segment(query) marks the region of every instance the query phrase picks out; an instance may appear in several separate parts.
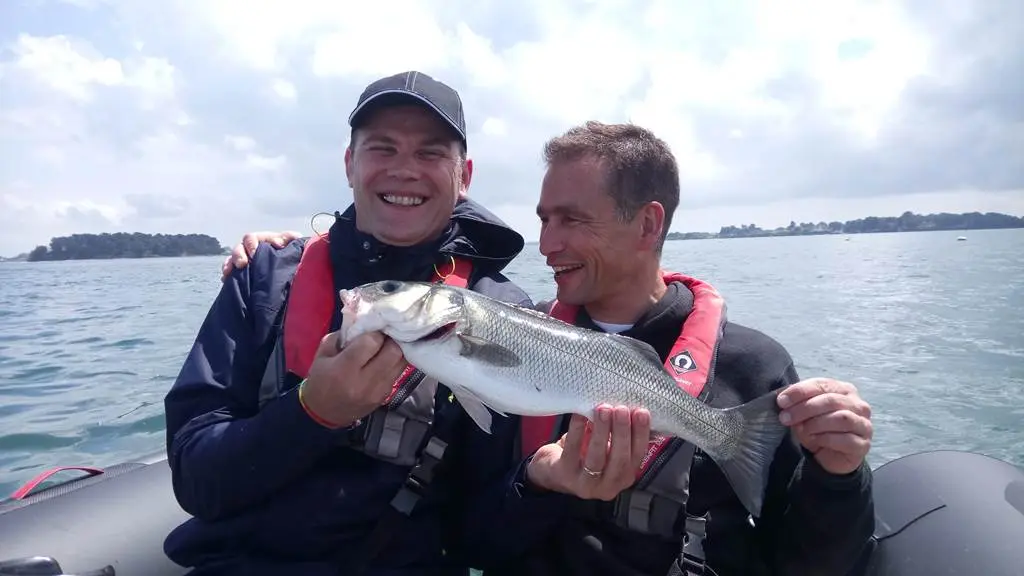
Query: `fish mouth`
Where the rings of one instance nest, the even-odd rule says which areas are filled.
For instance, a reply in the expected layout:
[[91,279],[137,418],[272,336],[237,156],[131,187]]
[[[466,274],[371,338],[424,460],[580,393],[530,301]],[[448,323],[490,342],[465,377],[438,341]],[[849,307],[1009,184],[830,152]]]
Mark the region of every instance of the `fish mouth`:
[[414,340],[417,342],[424,342],[444,339],[454,334],[457,324],[456,322],[450,322],[439,327],[425,335]]

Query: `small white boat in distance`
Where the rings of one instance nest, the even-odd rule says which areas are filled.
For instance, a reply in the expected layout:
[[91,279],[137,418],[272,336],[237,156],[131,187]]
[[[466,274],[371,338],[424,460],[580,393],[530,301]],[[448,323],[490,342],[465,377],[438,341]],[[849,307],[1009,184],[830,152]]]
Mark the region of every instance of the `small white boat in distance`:
[[968,239],[964,236],[958,236],[957,239],[957,241],[965,241]]

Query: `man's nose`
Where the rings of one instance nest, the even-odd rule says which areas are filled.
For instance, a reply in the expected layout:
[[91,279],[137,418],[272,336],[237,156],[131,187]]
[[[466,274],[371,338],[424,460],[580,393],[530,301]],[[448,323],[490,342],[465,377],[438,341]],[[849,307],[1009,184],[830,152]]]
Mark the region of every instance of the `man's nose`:
[[564,249],[565,245],[564,236],[560,231],[558,226],[550,223],[542,224],[539,240],[539,250],[541,254],[547,257]]
[[398,180],[415,180],[419,179],[419,172],[407,166],[397,166],[388,170],[388,177]]
[[411,153],[398,153],[393,158],[387,170],[387,175],[392,178],[402,180],[415,180],[421,178],[421,173],[415,159]]

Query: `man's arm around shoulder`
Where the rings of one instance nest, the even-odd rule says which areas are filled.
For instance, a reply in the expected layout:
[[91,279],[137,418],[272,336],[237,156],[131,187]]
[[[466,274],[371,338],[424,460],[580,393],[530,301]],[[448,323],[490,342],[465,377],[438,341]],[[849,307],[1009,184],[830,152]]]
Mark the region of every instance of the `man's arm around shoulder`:
[[236,270],[225,280],[205,319],[178,376],[164,400],[167,425],[167,450],[175,495],[184,510],[197,517],[210,520],[226,516],[262,500],[308,469],[316,459],[332,446],[335,434],[311,420],[300,405],[294,389],[258,408],[259,388],[269,353],[265,341],[276,310],[253,296],[266,288],[278,258],[297,258],[298,244],[294,243],[277,251],[262,243],[247,268]]

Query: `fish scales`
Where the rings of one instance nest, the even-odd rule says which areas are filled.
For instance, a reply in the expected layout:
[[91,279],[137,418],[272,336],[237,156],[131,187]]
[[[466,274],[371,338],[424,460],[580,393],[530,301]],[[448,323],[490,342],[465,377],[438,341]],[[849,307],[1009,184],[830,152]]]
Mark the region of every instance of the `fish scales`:
[[492,419],[489,409],[504,415],[541,416],[575,413],[593,419],[595,406],[605,404],[644,407],[651,413],[652,431],[684,439],[707,453],[722,471],[742,503],[754,517],[758,517],[774,453],[788,431],[778,420],[777,389],[736,407],[715,409],[687,394],[665,370],[664,363],[652,347],[635,339],[578,328],[536,311],[501,302],[463,288],[428,283],[383,281],[341,291],[343,318],[341,344],[366,331],[380,330],[397,342],[408,362],[450,388],[461,406],[478,427],[489,433]]
[[603,403],[647,408],[651,413],[653,430],[677,436],[705,445],[708,451],[716,451],[719,446],[726,447],[726,438],[736,432],[729,430],[729,422],[712,409],[682,390],[665,370],[661,358],[656,362],[622,340],[604,333],[577,328],[546,315],[536,314],[487,299],[470,297],[465,300],[467,316],[471,319],[467,333],[487,340],[514,351],[522,358],[543,358],[544,362],[524,362],[515,366],[493,368],[497,372],[507,372],[507,377],[533,384],[538,395],[547,392],[570,393],[583,405],[593,407]]

